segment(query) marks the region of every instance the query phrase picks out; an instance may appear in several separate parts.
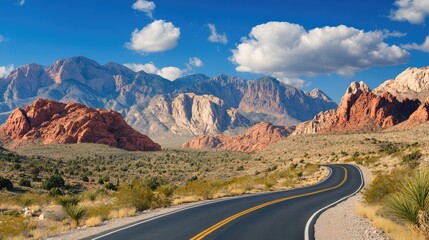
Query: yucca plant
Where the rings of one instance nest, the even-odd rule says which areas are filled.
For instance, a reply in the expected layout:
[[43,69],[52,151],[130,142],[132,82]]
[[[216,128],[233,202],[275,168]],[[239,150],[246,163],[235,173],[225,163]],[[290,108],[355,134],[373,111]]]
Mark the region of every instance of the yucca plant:
[[429,173],[422,171],[417,173],[405,182],[399,192],[390,197],[389,202],[389,207],[392,211],[394,215],[401,219],[422,230],[424,234],[428,235],[427,228],[427,217],[429,209]]
[[61,196],[57,196],[56,201],[61,205],[64,207],[66,207],[70,205],[77,205],[80,201],[79,197],[77,196],[68,195],[65,195]]
[[77,227],[78,225],[79,227],[79,221],[84,217],[86,213],[86,209],[82,206],[76,205],[67,205],[65,208],[67,215],[73,220]]

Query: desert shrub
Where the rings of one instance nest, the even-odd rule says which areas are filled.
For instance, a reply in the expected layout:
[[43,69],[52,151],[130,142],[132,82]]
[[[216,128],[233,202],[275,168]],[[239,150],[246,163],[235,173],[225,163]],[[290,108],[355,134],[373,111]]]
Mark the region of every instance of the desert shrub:
[[162,195],[166,197],[170,197],[172,196],[174,192],[174,188],[173,186],[169,184],[164,184],[166,185],[162,185],[157,188],[157,192]]
[[141,181],[136,180],[129,184],[124,183],[120,185],[116,195],[117,197],[117,203],[122,206],[129,207],[134,207],[138,211],[142,211],[148,209],[152,206],[152,202],[154,197],[154,195],[151,188]]
[[409,154],[404,155],[402,158],[402,163],[413,169],[417,167],[422,156],[421,152],[418,150],[415,151]]
[[68,195],[64,195],[62,196],[58,196],[57,195],[56,200],[61,206],[66,207],[70,205],[77,205],[80,201],[79,197],[77,196]]
[[388,174],[380,174],[376,176],[369,187],[363,191],[363,196],[365,201],[370,204],[376,204],[385,202],[385,201],[389,195],[397,191],[401,187],[398,183],[402,182],[405,177],[412,175],[410,170],[397,169]]
[[8,179],[0,176],[0,190],[4,188],[8,189],[6,190],[11,190],[13,189],[13,185],[11,181],[11,180]]
[[108,219],[109,213],[113,210],[113,206],[112,204],[108,204],[100,203],[101,204],[96,204],[93,206],[87,208],[87,212],[88,216],[93,217],[100,217],[103,221]]
[[95,201],[99,193],[98,194],[98,190],[94,189],[90,190],[89,190],[83,193],[83,194],[87,199],[91,201]]
[[148,187],[149,186],[154,192],[159,186],[164,185],[168,182],[166,180],[159,177],[152,177],[145,181],[145,183]]
[[84,217],[86,213],[86,209],[82,206],[70,204],[68,205],[66,205],[65,210],[68,216],[75,222],[76,226],[79,226],[79,221]]
[[404,184],[402,184],[398,192],[393,195],[389,198],[388,206],[396,217],[415,226],[423,231],[426,236],[429,236],[428,228],[427,228],[429,224],[428,220],[429,204],[429,173],[421,171],[415,174],[411,177],[406,180]]
[[60,188],[54,187],[55,188],[51,188],[49,191],[49,195],[52,196],[60,196],[64,194],[62,190]]
[[25,231],[26,228],[25,223],[25,218],[21,216],[9,215],[4,214],[6,215],[1,214],[0,217],[0,237],[1,239],[5,239],[12,238],[18,236]]
[[43,189],[50,190],[55,187],[58,188],[62,188],[65,186],[65,182],[63,178],[59,175],[55,174],[48,178],[43,181],[42,186]]
[[18,184],[21,186],[27,187],[31,187],[31,183],[30,180],[26,179],[21,179]]
[[109,181],[106,185],[105,183],[105,188],[109,190],[117,191],[118,189],[118,187],[114,184],[110,182]]

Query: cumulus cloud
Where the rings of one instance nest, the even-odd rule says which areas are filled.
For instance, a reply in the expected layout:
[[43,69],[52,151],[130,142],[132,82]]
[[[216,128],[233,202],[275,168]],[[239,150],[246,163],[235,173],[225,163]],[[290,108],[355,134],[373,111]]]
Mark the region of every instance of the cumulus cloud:
[[166,79],[173,81],[178,78],[182,77],[183,73],[183,70],[179,69],[180,68],[170,66],[159,69],[151,62],[149,63],[144,64],[134,63],[130,63],[122,64],[125,66],[136,72],[142,71],[142,70],[147,73],[160,75],[161,76]]
[[404,48],[410,50],[417,50],[429,53],[429,36],[427,36],[424,42],[421,44],[414,43],[410,44],[406,44],[402,46]]
[[140,30],[136,29],[132,32],[130,42],[126,43],[127,48],[141,53],[162,52],[173,48],[177,46],[177,43],[180,36],[180,28],[176,27],[170,22],[166,22],[163,20],[156,20],[146,26]]
[[392,9],[389,17],[393,20],[398,21],[407,21],[413,24],[420,24],[424,22],[426,17],[429,15],[429,1],[425,0],[396,0],[395,5],[397,9]]
[[141,0],[137,0],[132,6],[132,9],[139,11],[144,12],[148,15],[147,16],[153,19],[153,12],[156,6],[154,2],[150,1]]
[[196,57],[191,57],[190,59],[189,57],[189,62],[187,63],[191,66],[196,67],[202,67],[204,64],[202,60],[200,58]]
[[14,66],[13,65],[10,65],[6,66],[0,66],[0,78],[3,78],[7,76],[14,70]]
[[227,44],[227,37],[225,33],[221,34],[218,34],[216,28],[217,27],[213,24],[209,23],[208,26],[210,30],[210,36],[208,38],[209,41],[212,42],[218,43]]
[[395,45],[389,45],[383,41],[388,37],[385,31],[373,31],[367,32],[343,25],[332,27],[315,28],[308,31],[301,25],[284,22],[270,22],[253,27],[248,37],[243,37],[236,49],[232,50],[233,54],[229,59],[237,65],[236,70],[242,72],[249,72],[265,74],[284,79],[298,86],[304,83],[297,77],[334,73],[346,76],[351,76],[356,72],[374,66],[396,65],[407,61],[409,57],[409,52]]

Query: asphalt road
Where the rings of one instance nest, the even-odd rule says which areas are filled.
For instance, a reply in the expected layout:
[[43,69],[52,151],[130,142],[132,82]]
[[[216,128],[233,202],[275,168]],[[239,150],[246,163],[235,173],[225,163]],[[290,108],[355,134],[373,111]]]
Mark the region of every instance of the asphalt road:
[[255,239],[303,239],[307,238],[314,239],[314,223],[320,213],[318,211],[337,201],[353,194],[362,187],[363,181],[360,170],[354,165],[328,165],[332,170],[330,176],[324,181],[316,185],[292,190],[245,196],[198,206],[186,209],[160,217],[146,220],[128,227],[114,230],[91,237],[90,239],[97,239],[110,240],[125,239],[129,240],[136,239],[215,239],[244,239],[248,240]]

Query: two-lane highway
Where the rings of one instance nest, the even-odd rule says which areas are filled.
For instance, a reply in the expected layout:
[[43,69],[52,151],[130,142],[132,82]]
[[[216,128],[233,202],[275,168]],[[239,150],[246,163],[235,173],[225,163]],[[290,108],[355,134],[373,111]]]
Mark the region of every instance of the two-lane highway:
[[193,239],[247,239],[314,239],[314,222],[322,209],[359,191],[363,185],[363,179],[360,171],[355,165],[340,164],[342,165],[327,165],[331,170],[329,177],[321,183],[308,187],[276,192],[234,198],[223,201],[218,201],[189,208],[159,217],[147,220],[92,237],[92,239]]

